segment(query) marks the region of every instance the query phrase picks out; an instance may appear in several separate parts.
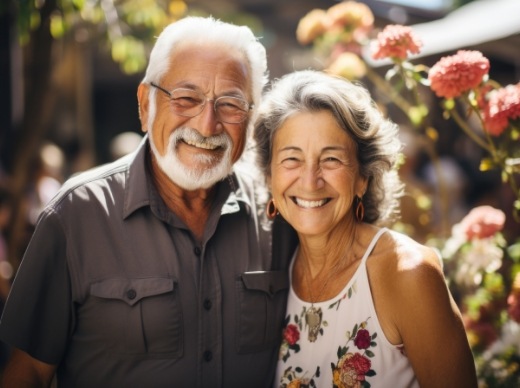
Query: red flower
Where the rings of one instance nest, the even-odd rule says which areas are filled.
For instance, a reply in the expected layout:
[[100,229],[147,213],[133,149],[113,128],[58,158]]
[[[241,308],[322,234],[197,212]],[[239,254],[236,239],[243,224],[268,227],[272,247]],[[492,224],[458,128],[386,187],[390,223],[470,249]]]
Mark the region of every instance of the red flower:
[[354,341],[355,346],[359,349],[366,349],[370,347],[371,339],[371,337],[369,331],[365,329],[360,329],[357,333],[356,337]]
[[465,324],[468,335],[474,338],[477,342],[472,344],[472,346],[477,346],[483,349],[485,349],[498,339],[498,334],[497,336],[496,330],[490,322],[470,321]]
[[509,124],[509,120],[514,120],[520,118],[520,83],[515,85],[509,85],[504,88],[499,89],[490,93],[490,97],[483,111],[483,117],[486,129],[491,135],[498,136],[506,129]]
[[490,65],[489,60],[482,55],[479,51],[473,51],[459,50],[456,55],[441,58],[430,70],[428,78],[432,89],[438,97],[451,98],[457,97],[466,92],[476,87],[482,82],[483,78],[489,71]]
[[507,310],[510,317],[510,318],[519,323],[520,323],[520,293],[511,293],[508,297],[507,301],[508,305],[508,309]]
[[462,231],[466,236],[468,240],[472,240],[474,238],[481,239],[493,236],[496,233],[503,229],[505,221],[505,215],[503,211],[489,206],[480,206],[472,209],[462,220],[459,225]]
[[352,357],[348,358],[343,365],[343,369],[354,368],[358,375],[358,380],[363,381],[365,378],[365,374],[370,370],[371,366],[371,360],[366,357],[356,352]]
[[382,32],[378,34],[376,42],[373,42],[373,48],[374,52],[371,56],[375,59],[379,59],[390,58],[403,60],[407,58],[409,52],[414,54],[419,53],[422,43],[414,34],[410,27],[399,25],[387,25]]
[[293,324],[289,324],[284,330],[283,335],[284,340],[290,345],[294,345],[299,340],[300,336],[300,334],[297,326]]

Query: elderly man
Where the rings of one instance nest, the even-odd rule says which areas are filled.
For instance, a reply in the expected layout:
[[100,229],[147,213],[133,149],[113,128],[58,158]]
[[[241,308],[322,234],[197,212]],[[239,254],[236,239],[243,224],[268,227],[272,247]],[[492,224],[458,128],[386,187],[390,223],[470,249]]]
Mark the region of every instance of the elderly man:
[[[269,225],[259,204],[262,196],[254,169],[241,161],[254,113],[266,81],[266,51],[248,28],[235,26],[209,18],[184,18],[166,28],[156,42],[145,77],[138,89],[139,111],[145,137],[137,151],[115,162],[71,178],[43,212],[18,273],[1,321],[0,338],[15,348],[4,374],[4,387],[48,386],[55,375],[58,387],[270,387],[279,346],[288,286],[287,265],[293,249],[293,233],[282,224]],[[278,239],[271,244],[271,225]]]

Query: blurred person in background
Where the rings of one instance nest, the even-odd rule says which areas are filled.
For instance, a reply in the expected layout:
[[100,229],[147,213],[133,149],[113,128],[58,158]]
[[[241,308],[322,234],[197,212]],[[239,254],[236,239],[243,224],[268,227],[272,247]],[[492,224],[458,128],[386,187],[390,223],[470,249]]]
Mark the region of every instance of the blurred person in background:
[[49,386],[55,376],[58,387],[266,387],[272,384],[280,342],[288,288],[287,267],[292,250],[291,230],[282,223],[272,225],[264,216],[265,188],[259,186],[258,172],[242,158],[267,75],[266,52],[249,28],[231,25],[211,18],[187,17],[168,26],[159,36],[152,51],[147,71],[137,91],[142,129],[146,134],[136,151],[112,163],[81,173],[68,180],[42,213],[11,290],[0,325],[0,338],[15,348],[4,373],[3,388]]

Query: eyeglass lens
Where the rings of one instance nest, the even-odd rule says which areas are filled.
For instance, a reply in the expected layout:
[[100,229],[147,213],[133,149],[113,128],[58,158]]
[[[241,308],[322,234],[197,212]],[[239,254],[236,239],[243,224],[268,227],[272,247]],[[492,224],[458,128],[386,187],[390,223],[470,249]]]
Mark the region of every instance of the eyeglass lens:
[[[171,92],[171,101],[173,110],[176,114],[187,117],[193,117],[201,113],[207,101],[206,97],[202,94],[193,90],[192,89],[176,89]],[[243,100],[239,98],[227,96],[217,98],[214,102],[214,109],[219,120],[228,123],[240,123],[246,119],[249,109],[249,104]]]

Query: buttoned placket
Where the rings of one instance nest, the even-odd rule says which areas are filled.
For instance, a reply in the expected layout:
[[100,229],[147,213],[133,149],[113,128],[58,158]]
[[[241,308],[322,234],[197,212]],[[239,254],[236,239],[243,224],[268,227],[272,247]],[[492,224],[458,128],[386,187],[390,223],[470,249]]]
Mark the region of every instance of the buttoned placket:
[[222,381],[221,371],[222,371],[222,304],[222,298],[221,279],[219,275],[215,257],[205,243],[200,249],[200,256],[199,256],[201,272],[200,277],[200,291],[198,296],[199,300],[199,351],[200,363],[199,386],[204,387],[215,387],[217,383]]

